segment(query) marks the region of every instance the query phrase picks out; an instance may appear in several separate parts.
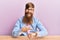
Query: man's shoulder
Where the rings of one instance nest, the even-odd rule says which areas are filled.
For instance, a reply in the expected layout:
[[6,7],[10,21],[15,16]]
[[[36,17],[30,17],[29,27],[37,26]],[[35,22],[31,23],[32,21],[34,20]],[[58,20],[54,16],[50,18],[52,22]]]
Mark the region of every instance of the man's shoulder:
[[33,16],[33,20],[36,22],[40,21],[39,20],[38,18],[34,17]]
[[19,20],[23,19],[24,16],[18,18],[21,19]]
[[22,20],[24,16],[20,17],[17,19],[20,21],[22,21]]
[[38,23],[42,24],[40,20],[38,18],[34,17],[34,23]]

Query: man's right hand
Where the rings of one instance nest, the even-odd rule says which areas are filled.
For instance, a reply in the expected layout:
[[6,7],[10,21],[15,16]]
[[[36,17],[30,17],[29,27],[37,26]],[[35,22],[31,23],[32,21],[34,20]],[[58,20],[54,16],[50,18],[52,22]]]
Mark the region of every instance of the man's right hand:
[[22,32],[26,32],[31,29],[28,27],[24,27],[20,30],[22,30]]

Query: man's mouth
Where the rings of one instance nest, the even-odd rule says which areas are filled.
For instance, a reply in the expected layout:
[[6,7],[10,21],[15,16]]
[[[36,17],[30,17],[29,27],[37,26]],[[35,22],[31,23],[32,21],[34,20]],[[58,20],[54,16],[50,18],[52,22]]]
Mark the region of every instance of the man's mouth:
[[29,17],[33,14],[28,13],[27,16]]
[[32,18],[33,16],[34,15],[30,12],[26,12],[25,15],[26,18]]

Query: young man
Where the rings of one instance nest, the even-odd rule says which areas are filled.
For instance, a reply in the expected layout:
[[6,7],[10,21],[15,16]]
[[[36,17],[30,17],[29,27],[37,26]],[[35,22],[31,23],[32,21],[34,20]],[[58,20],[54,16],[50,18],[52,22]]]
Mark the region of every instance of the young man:
[[[22,17],[18,19],[12,32],[12,36],[16,37],[20,36],[24,36],[33,37],[31,36],[36,37],[42,37],[47,35],[49,33],[47,31],[40,21],[34,17],[33,18],[34,8],[34,4],[32,3],[27,3],[25,9],[25,15]],[[37,31],[37,29],[38,29],[38,30]]]

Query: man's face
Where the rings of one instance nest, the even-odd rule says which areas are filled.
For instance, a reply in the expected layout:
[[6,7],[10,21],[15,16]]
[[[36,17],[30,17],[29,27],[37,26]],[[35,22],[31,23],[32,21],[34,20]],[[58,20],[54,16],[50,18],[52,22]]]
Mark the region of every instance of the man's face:
[[29,8],[25,10],[25,15],[28,19],[29,18],[33,17],[34,9],[35,8],[30,7]]

